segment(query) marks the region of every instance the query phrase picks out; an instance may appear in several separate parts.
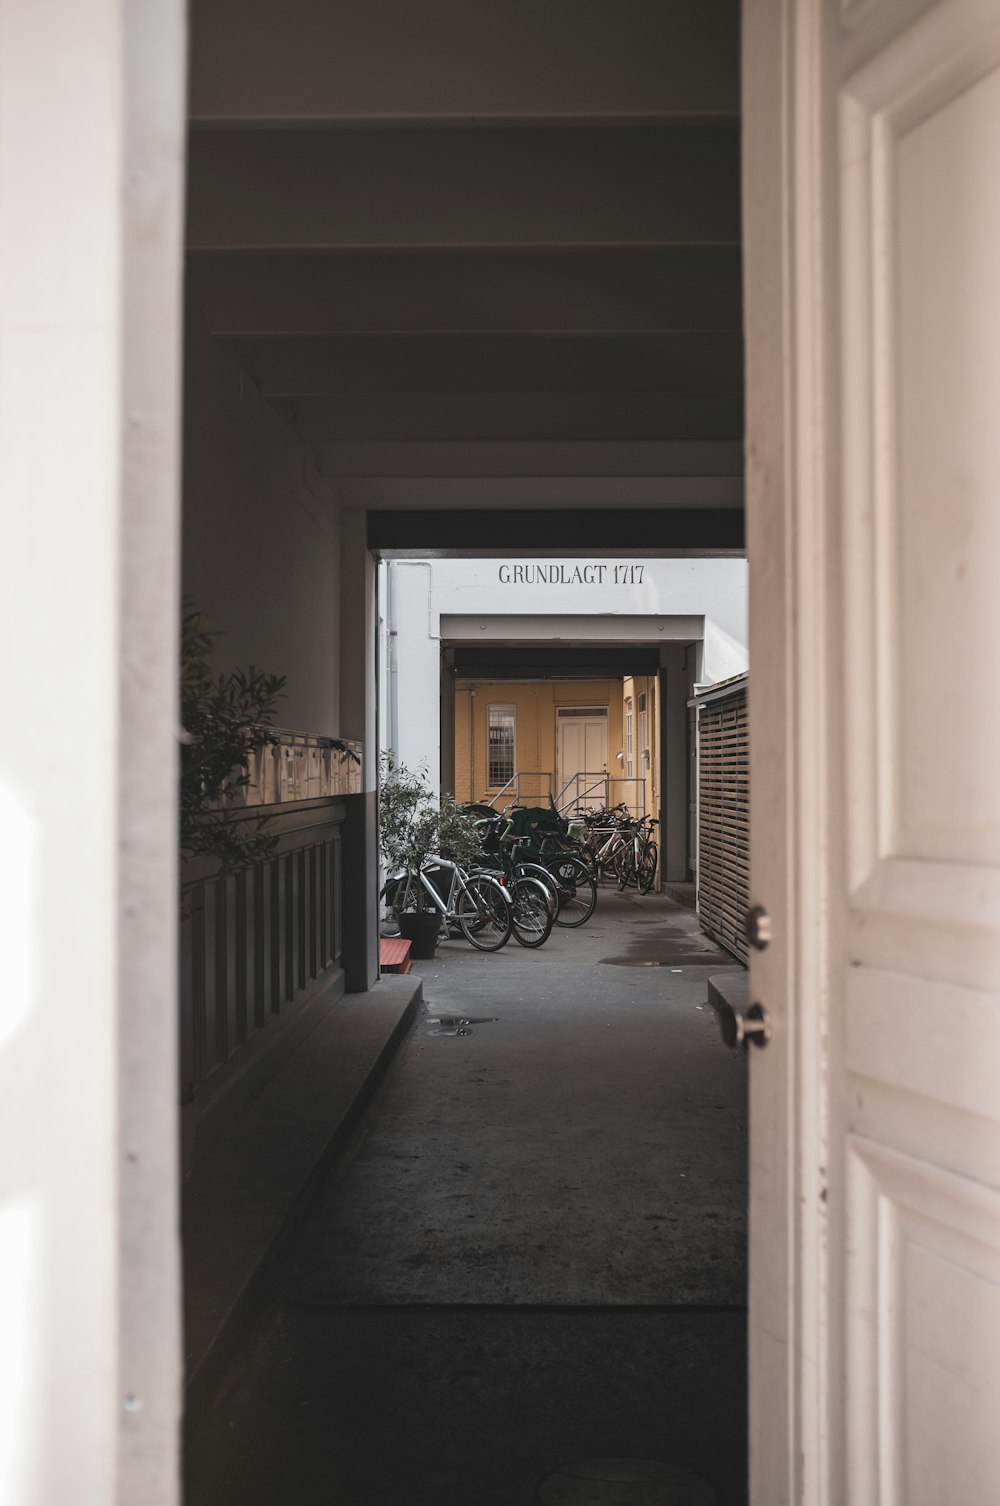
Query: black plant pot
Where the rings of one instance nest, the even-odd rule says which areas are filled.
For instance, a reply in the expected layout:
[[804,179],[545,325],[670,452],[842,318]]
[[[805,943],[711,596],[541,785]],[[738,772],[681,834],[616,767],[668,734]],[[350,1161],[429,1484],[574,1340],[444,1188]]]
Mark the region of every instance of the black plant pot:
[[411,941],[411,958],[415,960],[429,960],[435,956],[437,939],[440,927],[440,918],[436,909],[404,912],[399,915],[400,934],[403,938]]

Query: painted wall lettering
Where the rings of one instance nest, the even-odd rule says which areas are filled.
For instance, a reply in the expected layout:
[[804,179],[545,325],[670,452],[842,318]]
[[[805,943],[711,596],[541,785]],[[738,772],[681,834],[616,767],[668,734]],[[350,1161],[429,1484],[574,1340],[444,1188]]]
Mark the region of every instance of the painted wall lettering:
[[523,585],[643,585],[644,564],[595,564],[575,565],[535,562],[525,563],[501,564],[497,570],[500,584]]

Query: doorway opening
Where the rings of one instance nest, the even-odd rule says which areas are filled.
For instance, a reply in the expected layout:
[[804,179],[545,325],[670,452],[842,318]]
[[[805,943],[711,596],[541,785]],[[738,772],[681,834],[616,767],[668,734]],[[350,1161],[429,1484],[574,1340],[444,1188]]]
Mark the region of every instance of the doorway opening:
[[[264,25],[256,6],[237,61],[207,6],[195,7],[189,206],[186,579],[246,660],[286,674],[289,724],[321,733],[320,761],[348,746],[361,760],[358,786],[323,790],[276,814],[282,844],[275,884],[233,883],[190,948],[200,972],[191,1012],[232,1071],[231,1036],[312,1008],[313,919],[335,893],[340,921],[317,940],[320,981],[340,969],[344,1012],[359,995],[374,1019],[379,941],[374,925],[376,766],[380,727],[403,762],[427,765],[456,795],[466,746],[470,796],[502,800],[511,782],[551,776],[550,797],[619,804],[659,824],[659,875],[651,893],[608,886],[589,930],[554,932],[543,947],[478,954],[449,936],[422,982],[439,1033],[414,1036],[381,1104],[416,1066],[434,1074],[410,1100],[415,1118],[373,1131],[366,1142],[390,1180],[359,1179],[359,1199],[381,1186],[392,1232],[351,1264],[350,1243],[379,1228],[343,1184],[278,1298],[283,1321],[323,1310],[327,1335],[342,1331],[383,1278],[377,1323],[398,1353],[406,1306],[434,1287],[435,1321],[487,1354],[509,1341],[484,1325],[492,1302],[507,1320],[572,1317],[582,1349],[537,1350],[535,1398],[633,1326],[626,1369],[577,1394],[577,1422],[599,1418],[603,1395],[629,1395],[647,1420],[674,1416],[668,1432],[630,1432],[625,1409],[601,1430],[611,1457],[657,1458],[694,1440],[708,1459],[707,1405],[695,1419],[680,1405],[700,1320],[740,1326],[722,1204],[691,1169],[742,1125],[729,1097],[704,1086],[742,1068],[719,1047],[701,984],[709,955],[732,967],[670,891],[693,881],[688,701],[713,660],[732,654],[731,623],[698,607],[697,567],[743,565],[743,437],[738,6],[725,0],[693,24],[649,6],[479,13],[472,28],[453,6],[412,7],[405,28],[384,26],[384,6],[366,6],[323,48],[317,6],[306,25]],[[492,573],[491,592],[470,586],[431,633],[410,602],[456,554]],[[534,1434],[526,1497],[589,1440],[552,1412],[548,1440]],[[464,1241],[465,1285],[445,1256],[435,1196],[484,1238]],[[353,1405],[351,1381],[298,1350],[297,1377],[323,1375],[323,1395]],[[262,1414],[246,1412],[237,1431],[250,1490]],[[715,1396],[739,1384],[744,1368],[715,1338]],[[328,1442],[311,1432],[300,1472],[329,1480]],[[671,1027],[711,1055],[704,1080],[685,1049],[659,1054]],[[673,1358],[669,1383],[646,1351],[654,1324]],[[288,994],[272,1012],[256,978],[276,971]],[[309,823],[324,809],[326,860],[315,862]],[[385,1393],[387,1377],[354,1368],[360,1395]],[[534,614],[510,610],[510,592],[538,592]],[[379,561],[400,563],[391,592],[378,592]],[[566,1281],[574,1252],[601,1279]],[[510,1369],[532,1370],[531,1346],[507,1352]],[[669,591],[656,595],[654,562],[673,568]],[[425,675],[405,671],[406,652],[419,645]],[[603,636],[589,641],[576,618],[597,618]],[[545,1215],[553,1228],[532,1241],[527,1225]],[[654,1188],[661,1150],[674,1178]],[[700,1247],[673,1237],[693,1219]],[[539,688],[550,692],[541,747]],[[278,941],[257,941],[263,912]],[[517,1175],[490,1159],[506,1147]],[[388,650],[377,658],[380,610]]]

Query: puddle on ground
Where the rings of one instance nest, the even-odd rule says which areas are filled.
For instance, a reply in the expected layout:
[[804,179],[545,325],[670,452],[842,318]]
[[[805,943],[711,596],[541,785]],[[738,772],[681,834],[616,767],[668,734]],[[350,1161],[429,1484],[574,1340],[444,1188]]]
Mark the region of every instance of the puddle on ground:
[[725,960],[715,952],[682,953],[665,958],[615,957],[600,959],[601,964],[632,968],[658,968],[665,969],[673,973],[679,973],[690,967],[719,967],[725,965]]
[[443,1015],[439,1016],[427,1016],[423,1022],[423,1033],[432,1037],[455,1036],[467,1036],[474,1033],[472,1027],[483,1024],[496,1022],[500,1017],[466,1017],[454,1015]]

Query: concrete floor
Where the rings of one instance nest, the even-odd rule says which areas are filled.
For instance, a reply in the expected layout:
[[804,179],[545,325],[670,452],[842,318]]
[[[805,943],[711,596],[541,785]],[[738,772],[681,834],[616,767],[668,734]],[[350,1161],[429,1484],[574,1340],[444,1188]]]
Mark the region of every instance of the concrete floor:
[[[602,892],[595,917],[581,930],[556,930],[543,949],[478,954],[457,940],[417,967],[424,980],[425,1014],[395,1063],[363,1132],[323,1190],[276,1276],[273,1302],[190,1452],[188,1506],[244,1506],[283,1501],[334,1506],[531,1506],[547,1476],[577,1461],[606,1456],[660,1460],[710,1479],[720,1506],[739,1506],[745,1497],[745,1061],[725,1051],[706,1001],[707,977],[732,961],[699,934],[694,914],[665,897]],[[616,1485],[578,1499],[627,1506],[681,1501],[681,1495]]]

